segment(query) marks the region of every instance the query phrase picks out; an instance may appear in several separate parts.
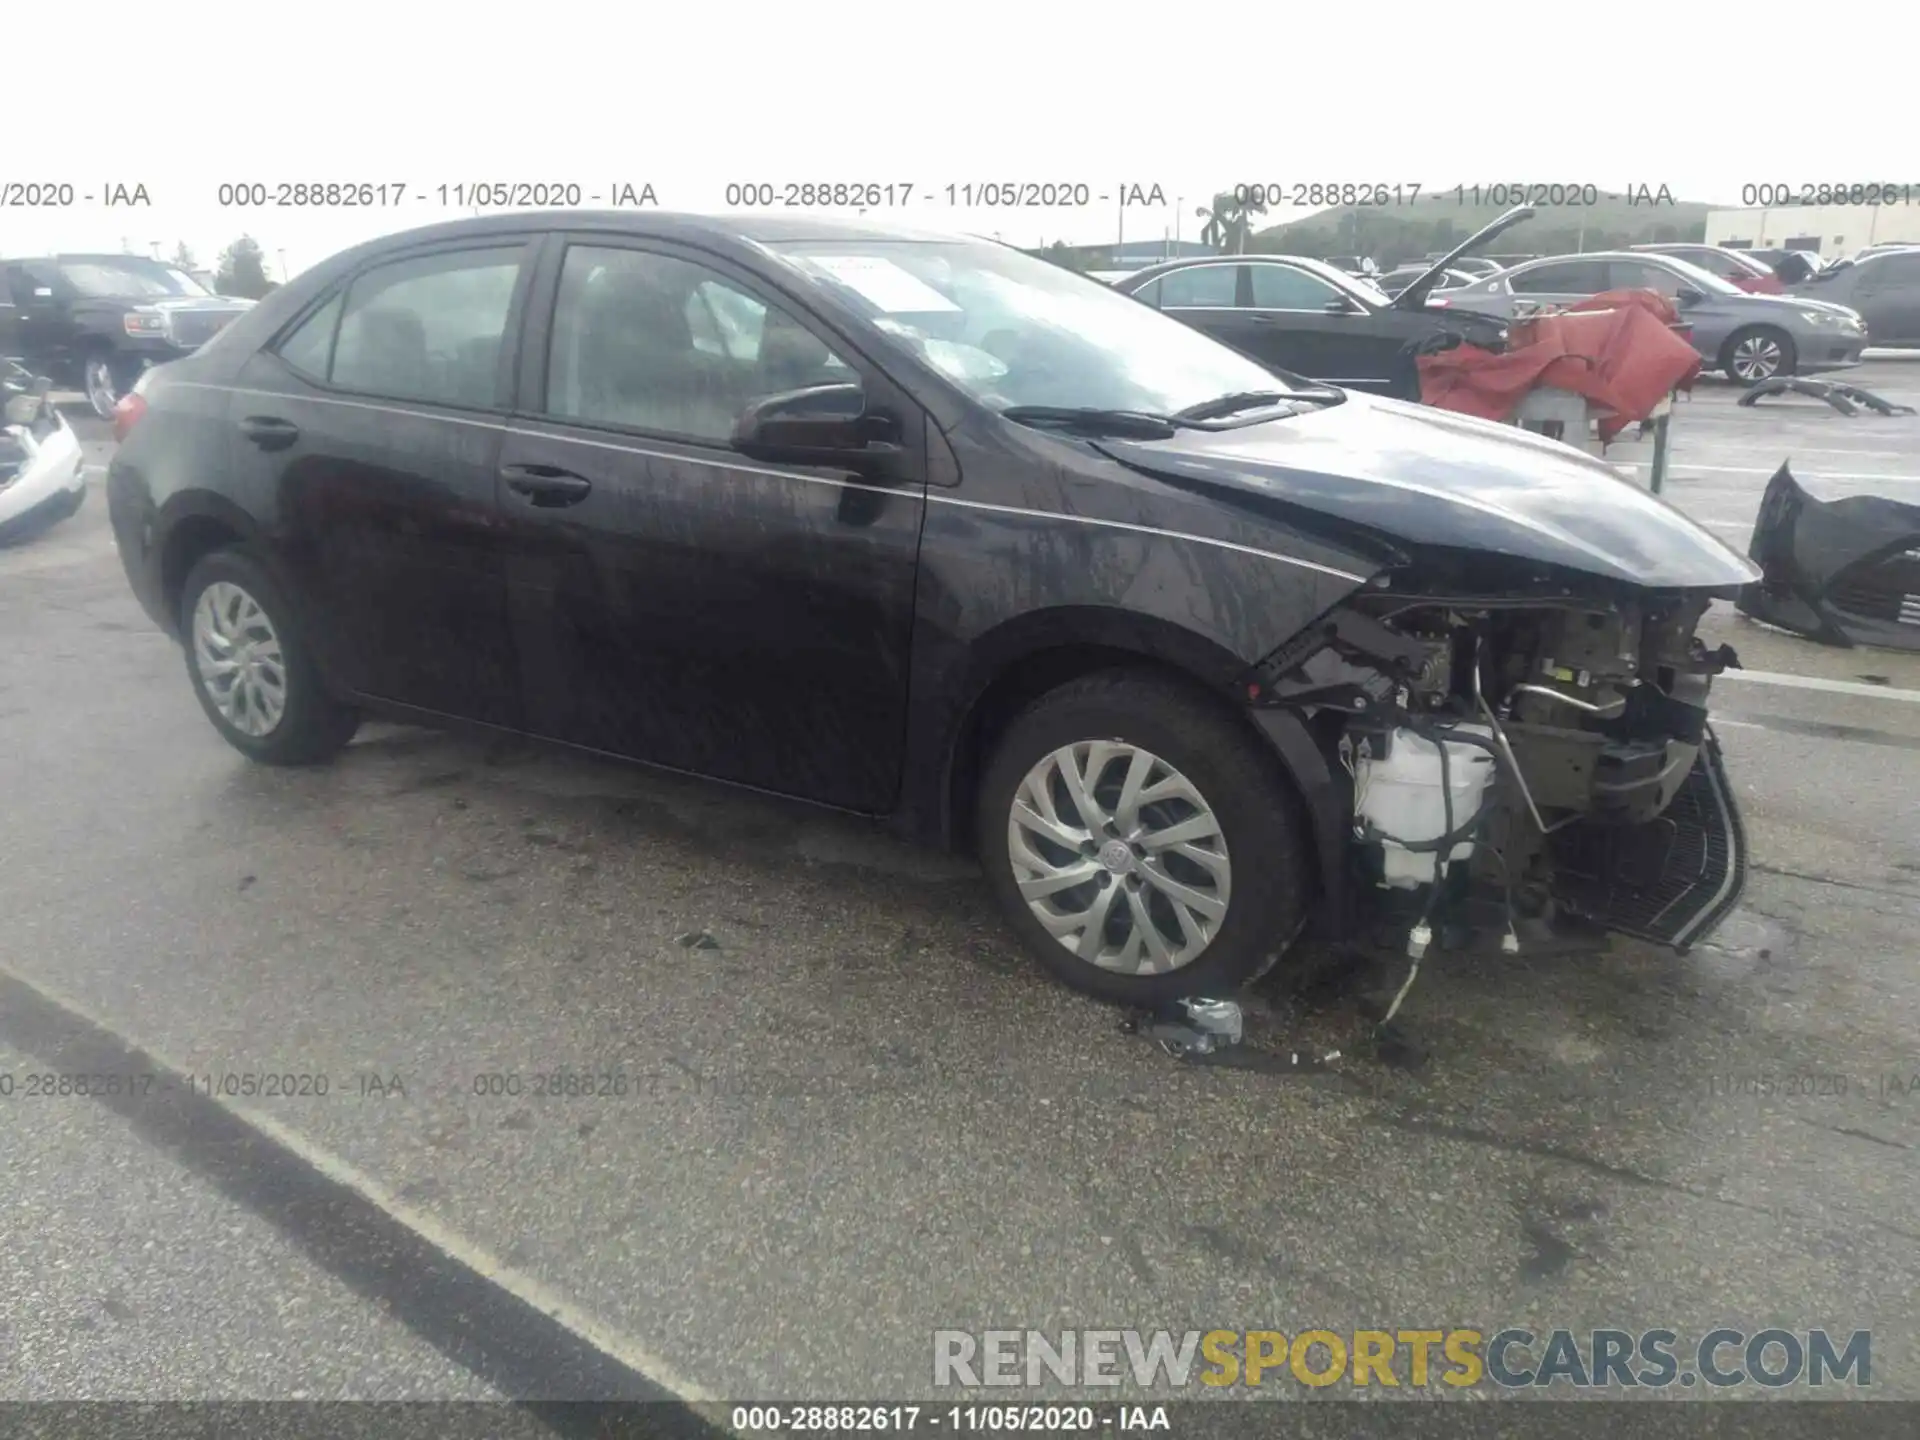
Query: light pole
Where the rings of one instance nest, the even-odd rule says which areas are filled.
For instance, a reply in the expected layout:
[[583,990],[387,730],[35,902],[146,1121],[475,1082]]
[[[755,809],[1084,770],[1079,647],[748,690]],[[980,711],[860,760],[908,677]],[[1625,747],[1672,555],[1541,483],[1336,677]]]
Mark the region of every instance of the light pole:
[[282,284],[286,283],[290,278],[286,257],[286,250],[282,248],[276,251],[282,273]]
[[1181,223],[1184,206],[1184,196],[1176,196],[1176,201],[1174,213],[1173,239],[1175,250],[1178,250],[1181,240]]

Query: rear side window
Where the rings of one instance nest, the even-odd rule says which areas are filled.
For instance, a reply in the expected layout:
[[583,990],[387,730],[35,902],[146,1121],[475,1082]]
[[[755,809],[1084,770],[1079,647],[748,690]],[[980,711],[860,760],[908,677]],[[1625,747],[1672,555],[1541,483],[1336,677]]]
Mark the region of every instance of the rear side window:
[[1596,294],[1606,288],[1607,276],[1604,264],[1596,262],[1568,262],[1541,266],[1508,276],[1510,290],[1522,294],[1555,294],[1586,295]]
[[[417,257],[377,267],[355,278],[338,307],[330,304],[290,336],[280,353],[291,365],[341,388],[388,398],[488,409],[498,404],[498,366],[524,247],[516,246]],[[325,334],[333,330],[330,361],[324,371],[318,369]]]
[[1236,282],[1241,267],[1236,265],[1204,265],[1167,273],[1158,281],[1161,291],[1159,303],[1162,308],[1232,308],[1236,302]]

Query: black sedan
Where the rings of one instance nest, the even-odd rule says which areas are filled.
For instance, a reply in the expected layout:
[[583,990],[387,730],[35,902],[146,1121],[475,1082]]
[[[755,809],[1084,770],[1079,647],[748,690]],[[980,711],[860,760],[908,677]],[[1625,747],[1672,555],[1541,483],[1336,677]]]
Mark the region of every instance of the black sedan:
[[1327,262],[1296,256],[1246,255],[1177,260],[1146,269],[1115,283],[1115,288],[1224,342],[1271,370],[1409,400],[1418,398],[1414,348],[1447,333],[1490,348],[1502,344],[1506,324],[1483,315],[1428,308],[1427,299],[1441,288],[1454,288],[1451,263],[1534,213],[1524,206],[1505,215],[1444,256],[1391,296],[1369,281],[1348,275]]
[[[1693,635],[1702,612],[1757,573],[1719,541],[1593,459],[1506,428],[1273,376],[1231,350],[1098,284],[1005,246],[816,221],[552,212],[467,219],[370,242],[303,273],[187,359],[151,370],[120,407],[107,503],[133,592],[183,650],[187,678],[213,728],[243,755],[281,765],[335,758],[367,715],[510,732],[888,819],[908,835],[975,848],[1013,929],[1059,977],[1109,1000],[1152,1002],[1228,989],[1264,967],[1311,918],[1337,931],[1358,906],[1404,904],[1416,944],[1461,887],[1524,908],[1538,894],[1611,925],[1681,946],[1712,929],[1739,893],[1740,834],[1703,706],[1725,658]],[[1646,852],[1631,881],[1594,864],[1593,845]]]

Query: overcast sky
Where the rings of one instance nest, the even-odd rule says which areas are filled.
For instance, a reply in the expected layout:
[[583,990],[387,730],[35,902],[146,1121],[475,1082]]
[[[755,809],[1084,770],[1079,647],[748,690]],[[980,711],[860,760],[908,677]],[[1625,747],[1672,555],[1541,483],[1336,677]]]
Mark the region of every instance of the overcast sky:
[[[550,0],[531,6],[207,0],[160,15],[151,4],[95,0],[83,36],[38,6],[9,17],[0,182],[66,182],[97,200],[67,209],[0,208],[0,255],[187,243],[204,265],[242,232],[297,270],[361,239],[448,217],[433,194],[442,183],[563,182],[589,195],[650,184],[665,209],[724,210],[728,182],[870,181],[914,187],[904,223],[992,234],[1015,243],[1113,241],[1123,221],[1116,202],[1075,209],[949,208],[945,187],[1050,180],[1117,196],[1122,185],[1159,186],[1168,203],[1124,212],[1126,238],[1196,237],[1195,207],[1235,182],[1421,184],[1428,192],[1474,182],[1668,187],[1679,198],[1738,205],[1745,184],[1914,182],[1912,56],[1907,19],[1882,0],[1858,0],[1829,12],[1702,3],[1546,5],[1215,3],[1179,8],[924,0],[899,4],[642,6]],[[405,203],[373,211],[222,208],[223,182],[401,182]],[[106,209],[98,200],[110,184],[145,185],[150,207]],[[138,76],[132,91],[94,104],[75,100],[110,74]],[[34,13],[47,18],[46,44],[18,45]]]

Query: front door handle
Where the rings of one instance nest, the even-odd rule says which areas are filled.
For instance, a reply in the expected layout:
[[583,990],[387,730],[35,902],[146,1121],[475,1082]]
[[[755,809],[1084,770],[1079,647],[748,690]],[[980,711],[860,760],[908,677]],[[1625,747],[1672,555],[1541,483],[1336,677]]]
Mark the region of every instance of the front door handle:
[[587,478],[554,466],[539,464],[516,464],[502,467],[501,475],[509,489],[529,500],[536,507],[551,508],[575,504],[586,498],[592,490],[592,483]]
[[289,448],[299,437],[299,428],[291,422],[278,417],[266,416],[248,416],[238,422],[238,428],[245,437],[264,450],[274,451]]

